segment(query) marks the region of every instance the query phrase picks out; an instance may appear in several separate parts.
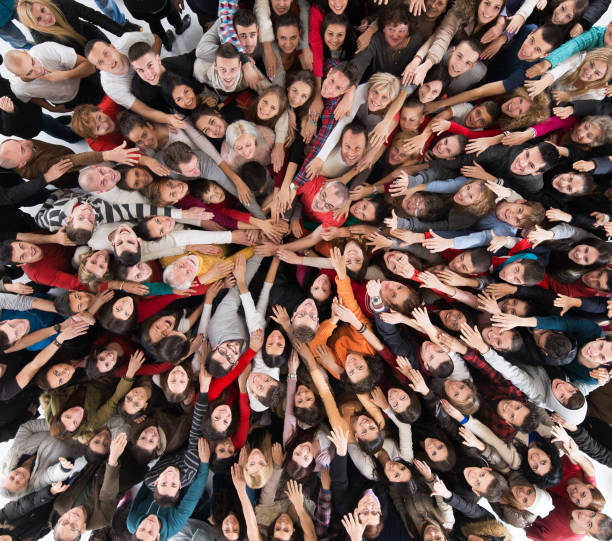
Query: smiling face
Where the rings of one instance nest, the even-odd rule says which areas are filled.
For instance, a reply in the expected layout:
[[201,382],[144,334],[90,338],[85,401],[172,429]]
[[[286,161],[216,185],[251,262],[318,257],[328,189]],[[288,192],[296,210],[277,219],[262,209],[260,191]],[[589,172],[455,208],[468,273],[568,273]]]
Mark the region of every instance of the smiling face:
[[552,183],[553,188],[562,193],[572,196],[584,193],[586,188],[584,175],[571,172],[560,174],[554,177]]
[[362,354],[352,352],[347,355],[345,363],[345,371],[348,378],[352,383],[357,383],[361,381],[369,375],[369,368],[365,359]]
[[111,432],[106,428],[93,435],[95,436],[89,441],[88,446],[91,451],[100,455],[107,455],[110,449],[111,437]]
[[603,365],[609,365],[612,361],[612,342],[602,339],[587,342],[579,351],[579,362],[584,365],[590,368],[596,368]]
[[383,29],[383,35],[388,46],[394,51],[401,49],[409,36],[409,26],[403,22],[398,24],[387,24]]
[[146,281],[152,276],[153,272],[150,266],[146,263],[141,261],[141,262],[128,268],[127,279],[131,281],[142,282]]
[[346,26],[342,24],[331,24],[327,26],[323,35],[323,41],[330,51],[337,51],[341,49],[344,43],[346,36]]
[[279,114],[280,110],[280,100],[278,96],[274,93],[270,92],[271,93],[264,93],[259,99],[257,103],[257,115],[260,120],[264,121],[269,120],[273,118]]
[[71,365],[67,363],[58,363],[47,369],[46,375],[46,379],[51,389],[55,389],[69,382],[75,372],[75,368]]
[[380,523],[382,514],[380,506],[380,503],[374,494],[368,491],[362,497],[357,504],[355,512],[360,523],[362,524],[374,526]]
[[112,308],[113,316],[117,319],[124,321],[128,320],[132,315],[134,311],[134,301],[129,295],[115,301]]
[[275,14],[280,16],[288,12],[291,6],[291,0],[270,0],[270,5]]
[[134,535],[137,540],[142,541],[155,541],[159,540],[161,525],[157,515],[151,514],[142,520],[138,526]]
[[169,372],[167,380],[167,386],[171,393],[176,394],[180,394],[184,392],[189,384],[189,377],[185,369],[181,366],[176,366]]
[[410,470],[403,464],[399,462],[389,461],[385,464],[384,469],[385,475],[388,480],[393,483],[397,483],[408,482],[412,477]]
[[227,122],[220,116],[216,115],[201,115],[196,122],[196,127],[206,136],[213,139],[220,139],[224,138],[227,126]]
[[76,536],[85,532],[87,528],[87,515],[83,505],[69,510],[59,517],[54,533],[61,539],[74,539]]
[[500,310],[504,313],[509,314],[516,315],[520,317],[526,317],[528,313],[529,307],[528,303],[523,300],[515,298],[506,298],[498,303]]
[[403,107],[400,112],[400,118],[399,123],[402,131],[417,131],[424,119],[423,110],[421,107]]
[[98,370],[102,373],[108,373],[116,366],[118,358],[118,353],[116,349],[112,348],[107,348],[98,353],[96,360],[96,366]]
[[268,355],[276,356],[281,355],[285,348],[286,342],[284,335],[277,329],[274,329],[268,336],[265,343],[265,350]]
[[326,300],[330,297],[332,290],[332,286],[331,282],[329,278],[326,274],[320,274],[314,281],[310,288],[310,293],[313,298],[318,302],[322,302]]
[[85,269],[92,274],[98,278],[102,278],[106,274],[108,270],[109,257],[109,253],[105,250],[101,250],[93,253],[85,262]]
[[306,409],[311,407],[315,402],[315,395],[309,388],[304,385],[300,384],[297,389],[294,398],[294,406],[297,407]]
[[173,330],[176,323],[176,317],[173,315],[168,315],[157,318],[151,325],[148,332],[149,340],[154,344],[159,342]]
[[523,43],[517,54],[519,60],[530,62],[534,62],[546,56],[552,50],[552,46],[543,39],[543,33],[541,29],[537,29],[529,34]]
[[71,291],[69,294],[69,302],[71,311],[76,314],[88,309],[92,303],[94,299],[93,294],[85,292],[79,291]]
[[217,444],[215,448],[215,453],[217,458],[220,459],[228,458],[234,455],[236,450],[231,438],[227,438]]
[[527,206],[524,201],[512,203],[505,201],[503,201],[496,206],[495,211],[496,217],[500,220],[514,227],[519,228],[522,222],[527,218],[531,208]]
[[520,505],[521,509],[525,509],[533,505],[535,501],[536,497],[536,492],[535,488],[529,485],[514,485],[511,489],[513,495],[516,500]]
[[333,182],[325,183],[316,194],[313,199],[311,205],[313,211],[322,213],[331,212],[339,209],[344,204],[345,199],[339,185]]
[[349,210],[350,214],[358,220],[366,222],[373,222],[376,217],[376,206],[372,201],[367,199],[363,199],[352,204]]
[[575,386],[568,382],[562,380],[558,378],[554,378],[551,385],[553,395],[561,404],[566,405],[572,396],[579,392]]
[[498,16],[501,11],[503,7],[503,2],[500,0],[481,0],[477,12],[477,17],[478,21],[481,25],[485,25],[490,23]]
[[572,510],[570,523],[572,531],[581,532],[593,536],[598,535],[601,530],[601,524],[606,519],[606,515],[591,510],[583,509],[578,509],[573,511]]
[[402,147],[399,143],[396,142],[391,144],[387,154],[387,161],[389,165],[394,166],[400,165],[408,159],[408,153],[405,152]]
[[278,382],[267,374],[261,373],[252,373],[248,377],[248,385],[250,390],[255,396],[259,400],[268,395],[270,389],[278,386]]
[[422,359],[425,365],[430,370],[436,370],[443,362],[448,362],[450,358],[446,350],[441,346],[439,346],[429,341],[424,341],[421,346],[420,350]]
[[581,478],[573,478],[568,481],[566,489],[569,498],[573,504],[580,508],[586,508],[590,506],[593,501],[593,496],[591,491],[592,485],[585,483]]
[[519,261],[508,264],[503,267],[499,273],[499,277],[503,280],[511,284],[516,285],[524,285],[525,281],[525,275],[524,277],[525,270],[523,264]]
[[35,263],[43,259],[43,254],[42,249],[38,246],[32,243],[21,241],[16,241],[11,243],[12,254],[11,259],[12,262],[18,265]]
[[346,75],[337,69],[332,69],[324,79],[321,88],[321,96],[325,99],[331,99],[336,98],[343,94],[347,91],[350,85],[350,81]]
[[187,255],[176,261],[172,270],[169,281],[173,284],[180,285],[188,283],[191,284],[197,275],[198,269],[198,260],[196,256],[192,255]]
[[480,129],[489,126],[493,123],[493,119],[486,109],[485,105],[481,104],[473,108],[468,114],[465,119],[465,123],[467,128],[474,129]]
[[236,140],[234,144],[233,150],[238,154],[244,158],[248,160],[252,159],[255,153],[256,149],[256,139],[253,135],[245,133],[239,136]]
[[240,524],[238,519],[235,514],[231,513],[224,518],[221,526],[222,532],[225,538],[229,541],[237,541],[240,537]]
[[286,54],[292,54],[297,48],[299,41],[299,29],[296,25],[278,26],[276,33],[276,39],[279,49]]
[[267,466],[267,461],[264,455],[258,448],[254,448],[249,454],[247,458],[247,462],[245,468],[248,473],[252,476],[255,475]]
[[93,46],[86,59],[95,66],[98,70],[116,75],[122,75],[128,72],[130,68],[129,62],[126,56],[122,54],[110,44],[100,41]]
[[364,253],[360,245],[355,241],[351,240],[346,244],[343,252],[343,256],[347,269],[352,272],[359,272],[363,266],[364,260]]
[[23,167],[29,162],[33,155],[33,142],[28,140],[6,140],[0,145],[3,165],[7,169],[11,169]]
[[154,150],[158,150],[159,142],[153,126],[151,123],[147,122],[142,126],[135,126],[127,135],[128,139],[134,143],[134,144],[143,149]]
[[399,274],[403,268],[407,267],[410,263],[409,257],[406,253],[394,250],[386,252],[383,257],[386,268],[395,274]]
[[546,164],[538,147],[532,147],[524,150],[517,155],[511,164],[510,169],[513,174],[521,176],[525,176],[537,174]]
[[172,217],[166,216],[157,216],[150,218],[147,222],[147,228],[152,238],[156,239],[160,239],[164,237],[169,234],[173,230],[175,225],[175,221]]
[[392,410],[397,414],[401,414],[409,407],[411,403],[410,396],[403,390],[399,388],[390,388],[387,393],[387,399]]
[[290,517],[287,513],[282,513],[276,520],[274,524],[273,533],[274,539],[277,539],[281,541],[289,541],[292,537],[295,530],[292,519]]
[[308,468],[314,459],[314,455],[313,446],[311,442],[304,442],[296,446],[292,454],[293,461],[303,468]]
[[216,407],[211,413],[211,424],[217,432],[222,433],[226,431],[231,424],[232,420],[232,412],[229,406],[224,404]]
[[[444,533],[439,527],[433,524],[428,524],[423,532],[423,541],[447,541],[447,538]],[[470,541],[473,536],[469,536]]]
[[115,122],[106,114],[99,110],[95,112],[90,114],[90,121],[93,125],[94,137],[100,137],[104,135],[110,134],[116,131],[117,129]]
[[222,203],[225,200],[226,196],[225,192],[222,187],[215,183],[211,182],[210,181],[208,190],[201,196],[203,202],[207,204],[213,205]]
[[497,414],[506,422],[516,427],[520,427],[530,413],[529,408],[522,403],[516,400],[509,400],[504,399],[499,401],[496,408]]
[[398,282],[392,281],[382,281],[381,297],[385,305],[398,307],[404,304],[412,294],[412,290],[407,286]]
[[447,460],[448,456],[449,456],[448,449],[445,443],[438,439],[434,438],[426,438],[423,443],[424,450],[429,458],[434,462],[441,462]]
[[135,415],[144,410],[148,405],[149,395],[147,391],[144,387],[139,386],[131,389],[125,396],[123,406],[124,411],[129,415]]
[[365,152],[367,144],[367,139],[365,133],[361,132],[357,133],[353,133],[351,130],[347,130],[342,137],[341,142],[341,157],[347,166],[353,166],[362,158]]
[[457,136],[449,135],[439,140],[433,147],[432,152],[435,157],[441,159],[449,159],[459,155],[463,149]]
[[158,447],[160,442],[159,436],[159,432],[156,426],[149,426],[141,432],[140,436],[138,437],[136,445],[141,449],[151,452],[155,451]]
[[164,203],[171,205],[175,204],[188,194],[189,189],[187,183],[182,181],[168,179],[162,183],[160,191],[160,196]]
[[418,98],[421,103],[425,104],[433,101],[440,96],[444,84],[440,81],[431,81],[422,84],[419,88],[418,93]]
[[127,186],[132,190],[138,190],[148,185],[153,181],[153,177],[147,169],[138,167],[134,167],[127,171],[124,177],[124,181]]
[[38,59],[23,51],[19,51],[19,54],[16,59],[11,65],[10,71],[15,75],[25,81],[29,81],[37,79],[45,75],[47,70]]
[[84,417],[84,410],[81,406],[76,406],[66,410],[60,415],[60,419],[63,425],[68,432],[74,432],[78,429],[82,422]]
[[80,229],[89,231],[93,231],[96,221],[96,217],[92,207],[88,204],[81,204],[74,207],[71,214],[67,217],[66,222],[72,224],[74,229]]
[[228,58],[216,57],[214,65],[217,73],[221,81],[227,88],[231,88],[236,82],[241,73],[241,65],[239,57],[233,58]]
[[9,472],[9,473],[3,484],[4,488],[16,494],[26,488],[31,477],[30,472],[27,468],[23,467],[19,467]]
[[585,145],[593,145],[602,135],[602,130],[590,121],[584,121],[577,124],[572,130],[570,134],[571,140],[577,143]]
[[237,364],[242,347],[242,340],[230,340],[220,343],[212,352],[212,359],[219,363],[223,368],[228,371]]
[[49,8],[38,2],[33,2],[31,6],[31,16],[38,26],[47,27],[53,26],[57,22],[54,14]]
[[194,91],[192,87],[185,85],[180,84],[176,85],[172,91],[172,98],[175,104],[179,107],[183,109],[191,110],[195,109],[198,104],[198,98]]
[[0,322],[0,331],[4,333],[7,337],[9,345],[12,345],[29,332],[30,326],[29,320],[25,319],[14,319]]
[[291,84],[287,90],[288,101],[290,106],[294,109],[296,109],[300,107],[306,103],[312,94],[312,90],[310,86],[306,82],[300,81],[296,81]]
[[368,102],[368,110],[373,113],[386,109],[392,100],[391,91],[387,86],[377,85],[379,86],[370,86],[368,93],[367,104]]
[[473,394],[472,390],[466,383],[462,381],[452,380],[445,380],[444,385],[444,389],[447,397],[451,400],[455,402],[464,402],[468,400]]
[[609,278],[608,273],[605,269],[600,269],[591,271],[585,274],[581,278],[581,282],[588,287],[604,292],[609,292],[610,288]]
[[180,472],[176,466],[169,466],[163,471],[159,475],[155,482],[155,486],[159,495],[174,497],[177,495],[181,487]]
[[359,415],[352,424],[352,429],[353,429],[355,438],[362,441],[369,442],[376,440],[380,435],[380,430],[374,421],[369,417],[365,415]]
[[[448,60],[448,72],[451,78],[459,77],[461,75],[471,70],[475,65],[479,58],[479,53],[473,50],[468,43],[464,42],[453,48]],[[491,0],[483,0],[480,5],[482,6]]]
[[589,245],[583,244],[578,244],[569,251],[568,254],[569,259],[575,263],[586,266],[595,264],[600,256],[600,252],[595,248]]
[[160,56],[152,52],[145,54],[131,63],[133,69],[140,78],[152,86],[158,85],[161,77],[165,70],[161,62]]
[[547,474],[550,470],[552,465],[549,456],[535,445],[530,447],[527,454],[527,458],[529,466],[532,471],[538,475],[542,476]]
[[460,254],[452,259],[449,263],[449,268],[453,271],[462,274],[468,275],[474,273],[476,269],[475,268],[472,261],[471,253],[465,251]]
[[557,6],[554,10],[552,14],[551,19],[552,24],[557,25],[562,25],[569,24],[574,19],[575,13],[575,8],[576,4],[575,0],[566,0]]
[[464,323],[467,323],[467,319],[464,314],[460,310],[454,309],[449,309],[447,310],[442,310],[439,312],[439,316],[442,322],[447,329],[454,331],[459,331],[461,327]]
[[494,478],[489,468],[469,467],[464,469],[464,477],[474,492],[478,494],[485,494]]
[[245,52],[249,55],[253,54],[257,45],[258,37],[258,28],[257,24],[253,23],[252,25],[246,26],[235,24],[236,33]]
[[518,118],[524,116],[528,112],[531,107],[531,102],[527,99],[523,97],[518,96],[510,99],[505,102],[501,105],[501,109],[503,113],[512,118]]
[[484,340],[489,346],[498,351],[512,351],[513,333],[511,330],[502,330],[496,327],[488,327],[482,330],[482,336]]

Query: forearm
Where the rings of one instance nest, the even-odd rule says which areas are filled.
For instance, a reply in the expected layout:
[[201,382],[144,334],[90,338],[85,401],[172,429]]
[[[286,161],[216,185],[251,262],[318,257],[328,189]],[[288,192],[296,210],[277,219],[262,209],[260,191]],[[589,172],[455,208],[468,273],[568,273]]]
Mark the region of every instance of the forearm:
[[58,344],[54,341],[37,354],[35,358],[22,369],[16,376],[16,381],[20,388],[23,389],[28,385],[36,374],[51,358],[58,350],[59,348]]
[[12,347],[5,350],[5,353],[10,353],[14,352],[19,351],[37,343],[58,332],[52,327],[46,327],[48,328],[40,329],[27,335],[16,342]]
[[66,71],[66,79],[81,79],[89,76],[93,74],[96,70],[94,66],[83,58],[83,61],[76,65],[73,69]]

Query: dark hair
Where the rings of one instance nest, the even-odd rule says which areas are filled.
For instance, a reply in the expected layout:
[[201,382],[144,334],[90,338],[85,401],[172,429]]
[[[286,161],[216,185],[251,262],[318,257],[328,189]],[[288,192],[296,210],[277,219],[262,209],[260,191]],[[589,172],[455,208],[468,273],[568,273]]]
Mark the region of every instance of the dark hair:
[[85,369],[87,378],[90,380],[95,380],[107,376],[112,375],[118,366],[120,365],[123,358],[118,355],[117,360],[115,367],[108,372],[103,373],[98,370],[97,363],[97,358],[100,353],[105,350],[108,345],[95,347],[89,354],[86,359],[86,364]]
[[295,339],[300,342],[307,343],[312,341],[316,335],[316,331],[309,327],[305,325],[300,325],[298,326],[292,326],[292,332]]
[[177,141],[167,146],[164,152],[163,160],[168,168],[177,172],[180,172],[180,164],[188,162],[194,154],[194,151],[188,145],[181,141]]
[[75,314],[72,310],[70,306],[70,296],[71,290],[66,290],[59,294],[53,301],[53,305],[57,313],[65,317],[69,317]]
[[211,416],[217,407],[225,404],[226,393],[222,393],[221,397],[209,405],[208,409],[201,422],[201,427],[202,435],[213,445],[233,436],[237,430],[240,417],[240,413],[237,406],[237,401],[235,401],[231,408],[232,416],[232,420],[226,429],[220,432],[212,426]]
[[[382,224],[384,219],[388,213],[388,209],[381,194],[376,196],[368,198],[370,202],[374,205],[375,212],[373,220],[369,221],[365,220],[360,221],[365,224],[378,225]],[[354,204],[358,202],[356,201],[351,203]]]
[[[294,405],[293,411],[297,420],[309,426],[317,425],[324,419],[324,406],[322,401],[317,392],[313,391],[310,386],[306,386],[313,392],[314,398],[314,402],[309,408],[299,407]],[[297,383],[296,390],[300,383]]]
[[525,286],[529,287],[533,286],[537,286],[544,278],[546,272],[546,268],[543,263],[538,260],[526,259],[520,260],[520,262],[524,270],[524,276]]
[[355,353],[362,355],[368,366],[369,373],[358,382],[352,382],[347,375],[346,371],[342,373],[341,380],[348,388],[358,394],[361,393],[369,393],[377,386],[384,372],[384,365],[380,358],[376,355],[368,355],[358,352],[353,352],[349,351],[348,354]]
[[491,471],[493,478],[488,487],[486,492],[481,494],[491,503],[499,502],[503,497],[510,489],[508,482],[505,478],[501,473],[495,471]]
[[126,183],[125,179],[129,171],[136,169],[144,170],[151,175],[154,181],[158,179],[158,176],[146,167],[142,166],[131,166],[124,164],[117,164],[114,169],[120,173],[120,179],[117,184],[119,188],[130,191],[139,191],[133,189]]
[[478,104],[484,107],[486,111],[491,117],[493,122],[497,120],[501,113],[501,108],[498,102],[492,100],[488,100]]
[[311,442],[317,438],[318,427],[313,427],[306,430],[302,430],[298,429],[296,433],[292,436],[285,446],[285,458],[283,467],[287,475],[292,479],[300,481],[313,473],[316,466],[315,456],[306,468],[305,468],[297,464],[292,457],[293,453],[298,446],[305,442]]
[[156,321],[162,317],[174,315],[175,319],[175,324],[173,330],[175,330],[181,318],[181,313],[177,312],[173,312],[170,310],[165,310],[151,316],[144,321],[142,323],[140,327],[140,341],[145,347],[152,348],[156,345],[151,342],[149,335],[149,331],[151,327]]
[[168,377],[171,371],[169,370],[160,375],[160,387],[162,390],[166,399],[169,403],[176,404],[185,401],[195,389],[193,382],[194,378],[189,362],[174,366],[180,366],[186,373],[188,377],[188,382],[184,391],[180,393],[173,393],[168,386]]
[[[379,428],[378,437],[373,440],[369,442],[361,440],[358,438],[356,438],[359,446],[363,451],[369,455],[373,455],[382,449],[384,441],[384,431]],[[370,419],[374,424],[378,425],[374,420],[369,413],[362,412],[360,415],[362,415]]]
[[[265,335],[264,342],[261,352],[264,363],[270,368],[274,368],[282,366],[288,361],[292,348],[291,342],[290,341],[282,326],[275,323],[267,326]],[[265,347],[268,338],[273,331],[279,331],[285,340],[285,346],[280,355],[271,355],[266,352]]]
[[551,50],[553,50],[560,46],[565,40],[566,35],[566,31],[563,27],[556,25],[548,24],[539,27],[534,31],[541,30],[542,38],[545,42],[551,46]]
[[556,166],[560,160],[560,156],[558,151],[556,147],[552,144],[547,142],[541,142],[537,144],[537,147],[540,152],[545,163],[544,167],[539,172],[544,172],[549,170]]
[[282,388],[280,382],[276,381],[276,385],[272,385],[264,395],[256,399],[265,406],[269,408],[273,408],[277,406],[280,402],[282,398]]
[[391,5],[380,11],[378,26],[381,30],[388,25],[395,26],[400,24],[404,24],[408,26],[410,31],[411,15],[408,6],[401,4]]
[[88,230],[75,227],[72,222],[66,223],[65,230],[67,237],[77,245],[79,246],[87,244],[91,238],[93,234],[93,230]]
[[118,118],[119,128],[124,137],[129,138],[128,134],[135,128],[139,127],[143,128],[154,125],[151,121],[137,114],[130,111],[124,111],[119,114]]
[[569,409],[574,410],[578,410],[583,406],[585,402],[585,398],[583,394],[578,390],[573,394],[572,394],[565,405]]
[[[125,334],[133,330],[137,326],[138,313],[138,309],[136,301],[131,295],[125,293],[114,297],[112,300],[104,304],[100,310],[98,320],[101,326],[108,331],[120,335]],[[125,297],[132,297],[134,304],[133,312],[127,320],[121,320],[114,317],[113,312],[113,307],[117,301]]]
[[223,377],[231,371],[232,367],[226,369],[222,366],[220,362],[213,358],[212,356],[215,352],[215,349],[211,349],[207,356],[205,361],[205,365],[206,369],[210,375],[214,378],[218,378]]
[[454,367],[453,361],[449,358],[448,360],[444,361],[434,368],[429,366],[428,368],[432,376],[440,378],[446,378],[452,374]]
[[[153,241],[158,239],[152,237],[150,232],[148,228],[148,222],[151,218],[155,218],[155,216],[152,217],[144,218],[138,221],[132,228],[135,234],[141,239],[145,241]],[[130,267],[138,263],[140,259],[135,262],[126,263],[122,262],[123,266]]]
[[604,514],[604,519],[600,522],[599,529],[599,533],[595,534],[596,533],[589,533],[593,538],[604,541],[612,538],[612,518]]
[[[154,500],[158,506],[158,507],[163,508],[167,508],[174,507],[178,502],[180,498],[180,488],[174,496],[164,495],[160,495],[156,485],[153,495]],[[143,520],[147,517],[145,516],[142,520]]]
[[345,38],[342,47],[341,56],[345,58],[353,58],[355,48],[353,30],[349,20],[345,13],[339,14],[330,11],[330,12],[326,14],[321,24],[320,33],[323,46],[323,58],[331,58],[331,53],[325,43],[324,38],[325,33],[328,27],[332,25],[341,25],[345,27]]
[[441,97],[450,84],[450,76],[448,72],[448,68],[442,64],[438,64],[428,71],[428,72],[422,84],[428,83],[434,81],[440,81],[442,84],[442,88],[440,92]]
[[390,384],[390,388],[398,388],[404,391],[409,396],[410,402],[409,406],[401,413],[394,413],[398,420],[404,423],[411,424],[418,420],[420,418],[422,411],[422,406],[418,394],[407,386],[404,385],[398,382],[394,382]]
[[445,446],[447,450],[447,457],[443,460],[433,461],[425,452],[424,461],[430,466],[432,470],[443,472],[449,472],[453,470],[457,463],[457,457],[455,448],[453,444],[449,442],[449,441],[445,434],[437,430],[429,436],[442,442]]
[[276,33],[280,27],[290,26],[294,26],[298,28],[298,32],[300,29],[300,24],[298,18],[290,11],[282,15],[276,17],[274,23],[274,34],[276,37]]
[[306,102],[294,111],[297,118],[304,116],[308,111],[311,104],[314,99],[316,85],[314,76],[312,72],[307,70],[290,71],[286,76],[285,89],[287,93],[290,86],[297,82],[302,82],[308,85],[311,91],[309,97]]
[[457,47],[464,43],[470,47],[474,52],[478,53],[479,57],[484,50],[484,48],[482,44],[478,41],[477,40],[468,38],[463,40],[458,43],[457,42],[456,48]]
[[217,184],[214,181],[206,179],[199,179],[197,180],[193,180],[188,183],[189,190],[190,194],[197,198],[201,200],[203,199],[203,195],[208,192],[211,188],[211,186]]
[[148,43],[144,42],[136,42],[129,48],[127,56],[130,62],[134,62],[145,55],[150,53],[157,54],[154,50]]
[[198,120],[203,116],[215,116],[219,118],[223,119],[223,117],[219,110],[202,103],[202,104],[198,105],[191,114],[190,117],[191,120],[195,127]]
[[535,444],[538,448],[548,455],[551,462],[550,470],[546,474],[540,475],[535,473],[529,465],[527,456],[529,448],[523,445],[521,449],[522,459],[520,467],[523,474],[530,482],[540,488],[545,489],[556,485],[562,480],[563,467],[560,455],[556,446],[547,440],[538,440]]
[[10,343],[7,335],[4,331],[0,331],[0,350],[3,351],[9,348],[14,344]]
[[16,264],[12,259],[13,254],[12,243],[17,241],[6,240],[1,242],[0,243],[0,265],[7,266]]
[[87,58],[91,52],[91,51],[96,44],[101,42],[105,44],[110,45],[109,41],[105,39],[101,39],[95,38],[97,39],[92,39],[86,42],[84,47],[83,54],[84,57]]
[[545,217],[545,210],[541,203],[533,201],[527,201],[522,204],[529,208],[530,212],[524,213],[520,220],[519,224],[521,228],[529,229],[535,226],[540,224],[544,221]]
[[573,348],[572,342],[565,334],[553,332],[547,336],[544,344],[541,348],[546,357],[550,360],[554,359],[556,360],[567,359]]
[[262,193],[266,186],[268,178],[268,174],[266,168],[257,161],[248,161],[240,168],[240,176],[251,190],[256,194]]
[[435,221],[441,219],[444,215],[448,214],[449,208],[448,201],[444,199],[441,195],[428,192],[420,192],[417,194],[412,194],[423,198],[422,212],[419,216],[420,221]]
[[540,423],[540,417],[536,408],[531,402],[527,402],[522,404],[529,409],[529,414],[526,416],[521,425],[509,423],[507,423],[518,428],[527,433],[532,432],[536,430]]
[[[116,251],[113,247],[113,253],[118,263],[122,266],[127,267],[131,267],[139,263],[141,259],[142,255],[141,250],[141,243],[137,243],[137,247],[136,251],[132,251],[125,248],[119,256]],[[147,235],[143,236],[141,232],[137,231],[137,227],[132,228],[138,237],[144,240],[153,240],[148,233],[147,229]],[[146,230],[146,226],[144,229]]]
[[175,108],[181,112],[189,115],[193,111],[179,106],[175,101],[172,94],[177,86],[186,86],[192,89],[197,97],[203,90],[203,85],[192,79],[188,79],[169,71],[165,71],[160,78],[159,84],[162,94],[169,103],[172,103]]
[[367,131],[365,126],[359,119],[354,119],[343,128],[340,139],[341,141],[345,134],[345,133],[349,131],[354,135],[363,134],[367,138]]
[[360,79],[359,69],[356,65],[351,62],[341,62],[332,69],[343,74],[348,78],[349,82],[349,86],[357,85]]
[[233,58],[239,59],[239,52],[235,46],[231,42],[226,42],[220,46],[217,50],[215,54],[215,58],[235,59]]
[[172,335],[164,338],[156,345],[155,350],[156,356],[160,361],[169,363],[176,364],[188,355],[190,348],[190,342],[184,337],[176,335]]
[[83,407],[83,417],[78,427],[73,431],[68,431],[61,420],[61,415],[72,406],[67,406],[65,405],[51,420],[49,424],[49,432],[52,437],[61,441],[64,441],[73,437],[87,421],[87,412]]
[[471,258],[472,264],[476,273],[480,274],[488,271],[491,265],[492,259],[492,253],[483,248],[476,248],[468,251]]
[[[47,364],[42,367],[37,373],[35,377],[35,382],[37,387],[41,389],[42,391],[49,392],[53,390],[47,377],[48,372],[57,364],[61,363],[57,362],[52,365]],[[58,389],[64,387],[73,380],[76,374],[76,370],[68,381],[66,381],[59,386],[54,389]],[[76,362],[68,362],[74,366],[75,366]]]
[[243,9],[239,9],[234,13],[233,20],[233,25],[235,30],[238,25],[246,27],[256,24],[257,26],[257,20],[252,10]]

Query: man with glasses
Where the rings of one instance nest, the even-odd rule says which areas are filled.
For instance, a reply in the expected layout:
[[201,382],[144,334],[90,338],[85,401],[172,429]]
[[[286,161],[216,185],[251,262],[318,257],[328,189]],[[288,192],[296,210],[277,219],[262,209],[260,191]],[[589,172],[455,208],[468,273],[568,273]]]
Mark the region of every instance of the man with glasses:
[[[321,176],[317,176],[312,180],[303,185],[298,189],[297,194],[301,196],[304,215],[308,218],[321,223],[326,227],[334,226],[339,227],[345,222],[348,214],[348,205],[350,204],[348,187],[337,180],[329,182],[327,178]],[[347,212],[336,217],[337,212],[347,206]]]

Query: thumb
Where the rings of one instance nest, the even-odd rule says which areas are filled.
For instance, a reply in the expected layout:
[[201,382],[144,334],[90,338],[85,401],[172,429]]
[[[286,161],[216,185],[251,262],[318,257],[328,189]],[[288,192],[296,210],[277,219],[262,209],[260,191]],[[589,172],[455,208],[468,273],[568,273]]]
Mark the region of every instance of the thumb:
[[433,239],[434,238],[439,238],[441,237],[437,234],[431,229],[429,231]]

